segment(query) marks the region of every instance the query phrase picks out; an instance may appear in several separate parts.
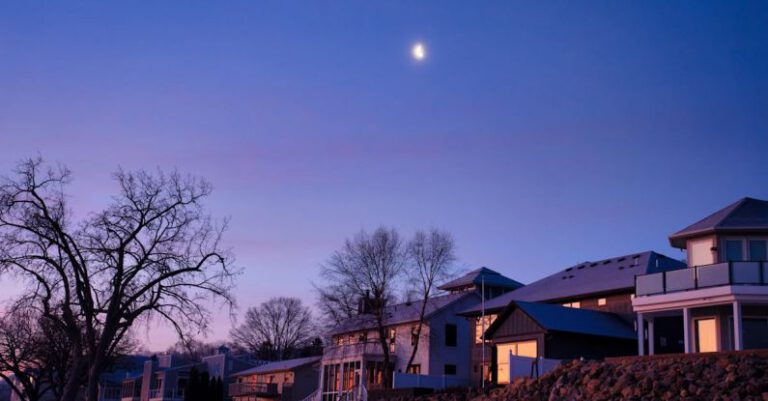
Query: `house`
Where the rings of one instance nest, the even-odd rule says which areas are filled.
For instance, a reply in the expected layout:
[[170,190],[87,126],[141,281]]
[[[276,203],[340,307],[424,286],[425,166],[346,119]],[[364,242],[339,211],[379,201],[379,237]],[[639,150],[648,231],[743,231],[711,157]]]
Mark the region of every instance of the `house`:
[[[488,293],[499,294],[517,289],[521,284],[487,268],[480,268],[439,287],[448,294],[430,298],[424,306],[422,301],[408,302],[387,306],[385,310],[386,342],[389,348],[392,371],[422,375],[449,376],[468,383],[470,372],[470,339],[472,335],[468,321],[457,313],[479,302],[483,288]],[[321,361],[320,392],[323,401],[335,400],[337,396],[350,392],[382,388],[385,382],[384,378],[383,351],[373,316],[361,308],[360,314],[341,323],[329,333],[333,343],[324,349]],[[419,339],[414,336],[422,305],[425,309],[425,321]],[[419,345],[411,369],[407,365],[415,344]]]
[[636,348],[634,321],[635,317],[632,306],[636,275],[683,269],[686,264],[655,252],[649,251],[575,265],[520,288],[469,308],[460,313],[468,318],[475,334],[473,341],[482,353],[473,352],[473,383],[479,383],[483,380],[501,382],[508,381],[509,355],[563,359],[586,357],[593,358],[632,354]]
[[269,363],[232,374],[235,382],[229,385],[229,395],[233,401],[299,401],[307,397],[317,389],[319,373],[320,356],[299,358]]
[[[115,358],[110,368],[100,375],[98,386],[98,401],[121,401],[121,388],[123,378],[134,375],[141,371],[143,364],[147,357],[139,355],[121,355]],[[41,396],[40,401],[53,401],[57,398],[52,390],[48,390]],[[21,401],[21,397],[11,390],[8,400],[13,401]],[[77,395],[78,400],[85,399],[84,388]],[[16,381],[15,376],[11,379]],[[8,384],[3,381],[4,384]]]
[[637,314],[637,325],[646,328],[638,333],[639,354],[663,353],[667,340],[659,331],[660,323],[672,324],[683,339],[679,351],[689,353],[768,348],[768,251],[768,201],[749,198],[743,198],[671,235],[669,239],[671,245],[684,251],[687,257],[687,269],[646,274],[637,278],[633,309]]
[[189,380],[190,372],[194,368],[201,372],[207,372],[211,378],[218,378],[228,383],[233,372],[240,371],[254,366],[255,362],[246,357],[235,356],[230,354],[228,348],[222,346],[212,355],[206,356],[199,362],[190,362],[169,354],[154,356],[145,362],[142,373],[122,380],[122,401],[180,401],[184,399],[184,394]]

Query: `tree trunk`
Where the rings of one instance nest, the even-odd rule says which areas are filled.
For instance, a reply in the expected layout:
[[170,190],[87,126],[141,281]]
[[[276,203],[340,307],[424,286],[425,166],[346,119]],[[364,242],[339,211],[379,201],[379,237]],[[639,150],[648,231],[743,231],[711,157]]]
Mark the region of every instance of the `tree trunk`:
[[64,386],[60,401],[76,401],[77,399],[80,388],[82,376],[85,370],[86,365],[86,361],[77,350],[73,349],[72,352],[72,362],[66,376],[66,382]]
[[423,327],[424,319],[426,308],[427,303],[429,299],[429,292],[427,292],[422,301],[422,305],[420,309],[419,321],[416,332],[415,336],[415,340],[410,357],[406,366],[406,371],[412,367],[415,357],[417,353],[420,341],[421,333]]

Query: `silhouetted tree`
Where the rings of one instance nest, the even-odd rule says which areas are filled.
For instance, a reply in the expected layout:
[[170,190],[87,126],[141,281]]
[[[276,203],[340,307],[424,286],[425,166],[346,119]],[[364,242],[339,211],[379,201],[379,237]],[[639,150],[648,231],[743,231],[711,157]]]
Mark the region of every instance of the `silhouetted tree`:
[[322,289],[334,291],[333,288],[340,286],[351,289],[358,299],[365,301],[367,315],[371,317],[375,325],[382,351],[385,372],[384,376],[385,384],[391,383],[391,361],[389,339],[386,330],[386,305],[391,300],[396,289],[406,261],[406,251],[397,230],[379,227],[372,234],[362,231],[351,239],[347,239],[343,247],[334,253],[323,267],[321,275],[325,283],[321,288],[321,303],[324,299]]
[[86,401],[96,401],[98,397],[98,381],[128,330],[136,324],[156,318],[169,322],[183,339],[189,333],[206,329],[210,316],[202,301],[210,295],[231,304],[232,275],[231,256],[220,244],[226,224],[216,226],[204,211],[202,201],[211,193],[211,186],[204,180],[173,174],[118,171],[115,175],[120,191],[107,208],[77,223],[71,213],[64,190],[72,177],[68,169],[61,167],[47,167],[39,158],[19,162],[13,178],[5,178],[0,185],[0,271],[20,275],[28,282],[27,298],[36,302],[43,318],[52,321],[67,337],[70,344],[66,381],[60,401],[73,401],[80,389],[83,375],[86,379]]
[[418,350],[425,318],[427,304],[429,299],[435,291],[438,283],[449,278],[452,272],[452,265],[456,258],[454,253],[455,243],[450,233],[433,229],[426,233],[420,229],[407,244],[408,258],[410,265],[408,270],[409,282],[413,285],[421,300],[419,311],[418,323],[415,330],[412,334],[413,338],[413,345],[407,365],[407,369],[411,368]]
[[304,346],[311,341],[316,331],[310,310],[297,298],[280,297],[271,299],[255,307],[249,308],[246,313],[244,322],[229,333],[233,342],[255,354],[265,351],[268,346],[276,359],[280,360],[290,357],[299,348]]

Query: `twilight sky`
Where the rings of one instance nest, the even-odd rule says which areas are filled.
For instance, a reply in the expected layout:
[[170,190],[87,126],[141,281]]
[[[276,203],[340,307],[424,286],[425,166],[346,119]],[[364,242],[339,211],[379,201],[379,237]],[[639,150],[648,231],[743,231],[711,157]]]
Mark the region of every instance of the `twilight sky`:
[[[526,283],[576,263],[650,249],[681,258],[665,239],[670,233],[745,195],[768,199],[768,2],[591,1],[587,2],[230,2],[63,2],[33,1],[0,3],[0,173],[6,174],[17,159],[38,154],[71,167],[76,177],[71,189],[72,202],[79,213],[100,208],[116,190],[109,173],[118,167],[175,169],[207,177],[216,187],[208,206],[214,215],[233,218],[228,240],[245,270],[236,293],[242,309],[278,295],[297,296],[312,304],[311,280],[316,280],[318,267],[347,236],[385,223],[409,234],[417,228],[434,226],[454,232],[463,268],[487,266]],[[141,337],[151,349],[162,349],[174,341],[168,330],[158,329]],[[428,58],[421,64],[410,59],[410,46],[417,41],[425,42]],[[231,323],[222,316],[208,340],[225,339]],[[13,281],[0,279],[0,299],[14,294]]]

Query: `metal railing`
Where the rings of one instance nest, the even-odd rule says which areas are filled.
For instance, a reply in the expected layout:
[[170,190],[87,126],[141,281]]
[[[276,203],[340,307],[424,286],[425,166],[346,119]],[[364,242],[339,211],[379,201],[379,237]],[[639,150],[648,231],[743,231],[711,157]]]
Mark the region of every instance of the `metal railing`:
[[171,388],[163,390],[159,388],[149,389],[149,399],[177,400],[182,400],[184,397],[184,389],[182,388],[173,389]]
[[228,394],[231,396],[245,396],[250,395],[273,396],[278,395],[278,390],[277,383],[242,382],[240,383],[235,383],[229,384],[229,390]]
[[737,262],[733,261],[655,273],[635,277],[635,296],[644,296],[664,294],[698,289],[732,285],[768,285],[768,263],[762,261],[756,262]]

